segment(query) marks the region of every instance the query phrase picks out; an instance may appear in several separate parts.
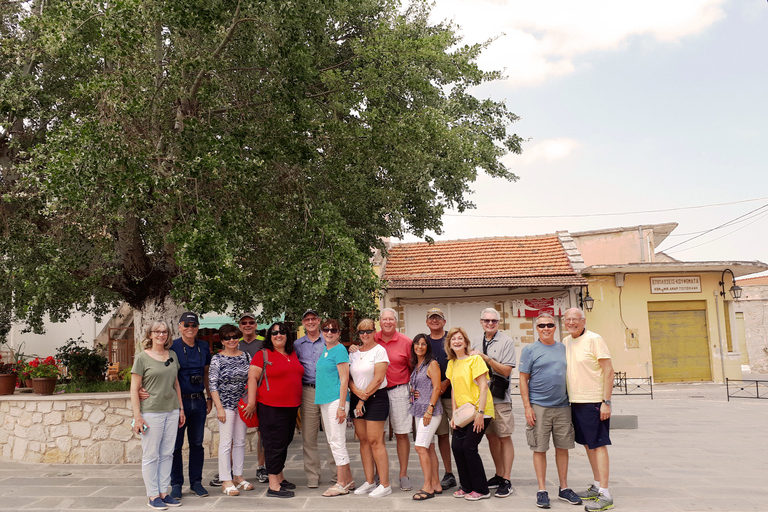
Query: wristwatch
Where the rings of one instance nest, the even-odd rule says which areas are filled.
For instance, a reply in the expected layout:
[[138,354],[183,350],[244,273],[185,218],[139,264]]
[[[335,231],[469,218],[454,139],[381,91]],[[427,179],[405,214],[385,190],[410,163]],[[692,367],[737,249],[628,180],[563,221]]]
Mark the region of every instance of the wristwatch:
[[611,406],[611,401],[609,400],[603,400],[602,402],[609,406]]
[[482,409],[478,409],[478,411],[480,414],[484,414],[484,410]]

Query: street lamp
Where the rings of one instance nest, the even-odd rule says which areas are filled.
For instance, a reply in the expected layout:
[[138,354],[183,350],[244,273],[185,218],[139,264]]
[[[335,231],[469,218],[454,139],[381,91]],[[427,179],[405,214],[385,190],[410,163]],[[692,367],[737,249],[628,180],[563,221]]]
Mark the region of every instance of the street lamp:
[[742,292],[742,288],[735,284],[735,276],[730,269],[725,269],[721,276],[721,280],[718,284],[721,286],[721,290],[720,294],[724,299],[726,295],[724,286],[725,282],[724,277],[726,272],[730,273],[732,277],[733,285],[729,290],[734,300],[739,300],[741,296]]

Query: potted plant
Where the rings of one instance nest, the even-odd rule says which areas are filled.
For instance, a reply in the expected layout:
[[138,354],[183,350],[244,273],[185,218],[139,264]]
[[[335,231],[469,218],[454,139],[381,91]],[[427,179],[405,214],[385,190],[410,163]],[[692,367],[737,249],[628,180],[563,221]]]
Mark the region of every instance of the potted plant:
[[16,381],[17,377],[16,372],[16,365],[12,363],[4,363],[0,354],[0,395],[8,395],[13,394],[16,386]]
[[49,356],[43,360],[36,358],[28,363],[31,368],[30,373],[35,394],[45,395],[49,395],[53,394],[60,371],[53,356]]

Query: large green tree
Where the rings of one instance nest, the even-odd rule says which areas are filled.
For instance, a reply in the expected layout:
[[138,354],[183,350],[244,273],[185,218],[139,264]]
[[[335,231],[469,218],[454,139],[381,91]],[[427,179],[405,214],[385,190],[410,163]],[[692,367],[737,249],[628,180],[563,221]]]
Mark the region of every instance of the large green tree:
[[334,316],[350,308],[371,314],[381,285],[370,269],[371,251],[384,248],[382,238],[439,231],[444,209],[472,207],[465,197],[479,171],[507,179],[516,178],[499,160],[507,151],[520,152],[520,139],[508,131],[516,117],[501,103],[473,96],[468,89],[500,76],[479,70],[475,62],[484,45],[462,45],[455,25],[429,22],[429,5],[419,0],[404,6],[389,0],[72,0],[0,1],[0,164],[2,195],[0,206],[0,317],[22,320],[39,329],[45,312],[58,321],[76,310],[103,313],[124,299],[144,317],[173,315],[181,305],[198,311],[249,310],[261,304],[265,318],[284,312],[291,316],[311,305]]

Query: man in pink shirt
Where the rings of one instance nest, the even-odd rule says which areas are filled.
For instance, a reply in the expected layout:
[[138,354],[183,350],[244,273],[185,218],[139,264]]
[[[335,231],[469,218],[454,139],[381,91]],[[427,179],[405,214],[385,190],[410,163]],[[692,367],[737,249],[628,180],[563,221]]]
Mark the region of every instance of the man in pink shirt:
[[388,395],[390,402],[390,421],[396,437],[397,451],[400,467],[399,477],[401,490],[408,491],[413,488],[407,473],[410,445],[409,436],[411,432],[412,418],[409,412],[410,404],[410,397],[409,386],[411,369],[410,364],[410,353],[412,342],[410,338],[397,331],[398,319],[397,311],[390,308],[386,308],[381,311],[380,320],[381,331],[377,332],[375,336],[375,341],[387,350],[389,361],[386,373]]

